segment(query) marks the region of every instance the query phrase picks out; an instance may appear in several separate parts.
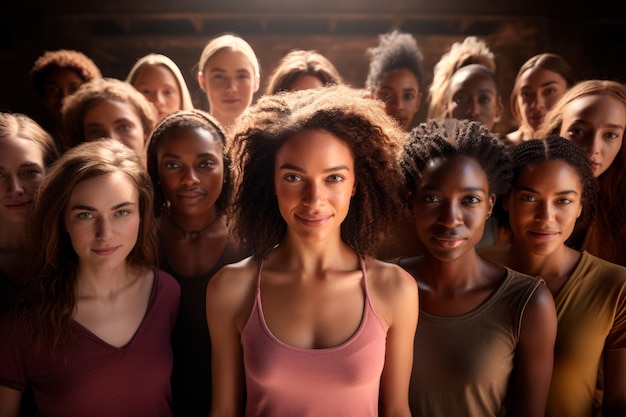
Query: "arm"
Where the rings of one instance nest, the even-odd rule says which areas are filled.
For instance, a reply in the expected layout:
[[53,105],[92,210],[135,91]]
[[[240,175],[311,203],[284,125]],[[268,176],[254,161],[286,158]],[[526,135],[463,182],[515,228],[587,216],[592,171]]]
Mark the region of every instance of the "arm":
[[557,321],[554,300],[551,293],[545,285],[541,284],[532,296],[525,309],[522,320],[514,367],[512,415],[516,417],[544,417],[547,399],[552,376],[554,353],[554,348],[557,326]]
[[245,293],[249,286],[245,285],[240,277],[246,273],[233,267],[229,266],[224,268],[209,281],[206,294],[206,314],[212,345],[212,376],[213,398],[209,415],[213,417],[230,417],[243,415],[243,397],[245,382],[244,376],[243,355],[240,339],[240,333],[247,318],[242,312],[251,295]]
[[22,394],[21,392],[4,386],[0,386],[0,417],[17,417],[19,413],[21,401]]
[[602,416],[607,417],[626,416],[626,348],[611,350],[605,350],[604,355],[604,386],[603,409]]
[[380,417],[405,416],[411,416],[408,400],[409,385],[412,368],[414,341],[418,318],[419,309],[417,285],[413,277],[400,268],[393,265],[391,272],[392,277],[377,289],[376,297],[381,308],[377,310],[382,318],[386,318],[390,326],[387,335],[385,362],[381,378],[379,407]]

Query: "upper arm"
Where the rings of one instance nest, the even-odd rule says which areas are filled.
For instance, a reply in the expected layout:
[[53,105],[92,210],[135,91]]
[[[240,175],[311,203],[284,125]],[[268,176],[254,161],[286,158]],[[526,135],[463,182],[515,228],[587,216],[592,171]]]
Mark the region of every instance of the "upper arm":
[[414,344],[414,340],[419,313],[418,290],[415,280],[407,273],[394,265],[395,273],[399,275],[393,279],[394,283],[387,288],[379,297],[386,297],[378,302],[383,306],[390,325],[387,336],[385,362],[381,378],[380,395],[380,416],[410,416],[408,397],[409,386],[412,368]]
[[0,386],[0,417],[17,417],[19,413],[22,395],[21,392],[4,386]]
[[556,311],[552,294],[545,285],[540,284],[527,304],[523,314],[515,360],[513,386],[513,404],[512,409],[515,416],[544,416],[548,393],[552,376],[554,356],[554,348],[557,326]]
[[603,408],[602,416],[607,417],[622,416],[626,415],[626,348],[611,350],[605,350],[604,355],[604,385]]
[[243,284],[244,280],[240,279],[238,272],[227,267],[214,276],[208,283],[206,295],[206,315],[211,339],[212,349],[211,353],[213,397],[210,416],[233,416],[242,415],[243,395],[245,382],[244,378],[243,355],[239,322],[248,297],[247,291],[248,286]]

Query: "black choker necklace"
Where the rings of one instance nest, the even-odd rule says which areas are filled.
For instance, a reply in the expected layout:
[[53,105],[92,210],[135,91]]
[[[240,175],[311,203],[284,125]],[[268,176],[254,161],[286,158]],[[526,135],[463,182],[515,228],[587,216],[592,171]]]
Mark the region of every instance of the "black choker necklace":
[[189,231],[184,229],[176,223],[173,220],[167,213],[166,216],[168,220],[169,220],[171,224],[181,231],[182,231],[184,235],[192,240],[196,240],[200,234],[210,228],[219,220],[221,216],[217,215],[215,219],[210,223],[206,226],[201,229],[197,230],[193,230]]

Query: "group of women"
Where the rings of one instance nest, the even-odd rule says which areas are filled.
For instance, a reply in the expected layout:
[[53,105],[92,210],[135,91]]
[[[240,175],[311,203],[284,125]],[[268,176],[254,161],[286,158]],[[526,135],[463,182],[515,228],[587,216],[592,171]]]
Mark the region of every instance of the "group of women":
[[519,132],[505,139],[492,131],[504,110],[492,53],[475,37],[454,45],[435,69],[439,96],[429,94],[430,108],[438,114],[413,127],[425,91],[421,51],[413,36],[394,31],[381,36],[379,45],[367,51],[373,59],[365,90],[346,86],[331,62],[315,51],[293,51],[278,64],[265,94],[251,103],[260,83],[259,64],[249,43],[231,33],[211,40],[201,54],[196,76],[208,100],[210,112],[194,109],[180,70],[164,55],[150,54],[138,61],[124,81],[67,69],[82,66],[88,58],[73,51],[57,51],[63,59],[38,61],[32,71],[42,93],[61,97],[57,128],[50,134],[24,114],[0,114],[0,272],[3,311],[0,326],[0,417],[24,415],[62,416],[493,416],[606,417],[626,415],[626,276],[626,210],[623,138],[626,127],[626,87],[615,80],[570,81],[553,53],[531,58],[519,71],[512,101],[519,116]]

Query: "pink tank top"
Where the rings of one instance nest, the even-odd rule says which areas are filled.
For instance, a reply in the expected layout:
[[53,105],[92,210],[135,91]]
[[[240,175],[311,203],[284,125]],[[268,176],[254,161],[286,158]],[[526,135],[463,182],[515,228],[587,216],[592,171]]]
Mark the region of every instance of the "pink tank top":
[[262,260],[259,268],[255,301],[251,314],[242,332],[241,339],[243,349],[247,396],[246,417],[265,416],[324,416],[361,417],[378,416],[379,385],[384,364],[387,327],[379,318],[372,307],[368,290],[364,261],[360,259],[365,297],[364,310],[359,328],[347,341],[335,347],[319,349],[306,349],[289,346],[277,339],[270,331],[265,321],[261,304],[260,283]]

